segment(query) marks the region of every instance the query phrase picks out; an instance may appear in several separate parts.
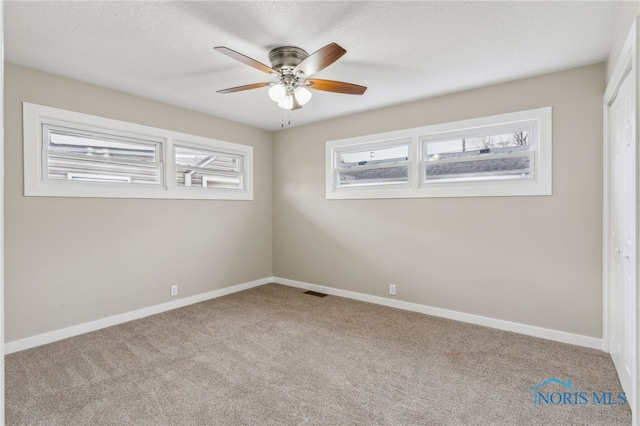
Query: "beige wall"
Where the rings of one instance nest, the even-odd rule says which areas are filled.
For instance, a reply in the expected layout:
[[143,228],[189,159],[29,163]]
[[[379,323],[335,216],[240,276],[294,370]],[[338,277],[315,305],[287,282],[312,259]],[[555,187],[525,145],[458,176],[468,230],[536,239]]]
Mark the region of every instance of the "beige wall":
[[[457,311],[595,337],[602,337],[601,243],[602,239],[602,101],[605,77],[604,63],[393,107],[277,132],[274,136],[274,250],[274,276],[378,296],[388,297],[388,283],[397,284],[397,299]],[[546,106],[553,106],[553,195],[538,197],[505,197],[329,201],[325,199],[325,141]]]
[[[5,71],[5,163],[6,341],[11,341],[175,300],[169,296],[169,285],[178,284],[181,298],[272,276],[271,133],[246,126],[71,80],[7,64]],[[23,197],[22,113],[20,104],[24,101],[254,146],[255,164],[255,201],[238,201],[108,199]]]
[[[596,337],[602,337],[601,253],[602,143],[602,99],[605,77],[605,64],[600,64],[374,111],[273,133],[9,64],[5,76],[5,149],[6,341],[11,341],[174,300],[168,296],[170,284],[179,284],[181,298],[273,275],[387,298],[388,283],[398,286],[397,299],[421,304]],[[212,201],[52,198],[22,196],[22,101],[46,105],[255,146],[255,202]],[[545,197],[504,197],[389,200],[325,200],[324,149],[325,141],[546,106],[553,106],[554,158],[554,196]]]
[[633,23],[640,14],[640,1],[636,0],[631,1],[625,1],[623,3],[620,15],[618,19],[617,25],[613,41],[606,64],[606,69],[607,81],[609,80],[621,52],[621,50],[628,35],[630,29]]

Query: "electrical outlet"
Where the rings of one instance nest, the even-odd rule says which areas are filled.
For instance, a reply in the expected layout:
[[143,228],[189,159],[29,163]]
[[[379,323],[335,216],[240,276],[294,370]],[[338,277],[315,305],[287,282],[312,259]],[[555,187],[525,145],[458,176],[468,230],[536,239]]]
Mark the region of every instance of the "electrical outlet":
[[396,285],[394,284],[389,284],[389,294],[392,295],[396,295]]
[[170,292],[171,296],[177,296],[178,294],[178,285],[172,285],[170,289]]

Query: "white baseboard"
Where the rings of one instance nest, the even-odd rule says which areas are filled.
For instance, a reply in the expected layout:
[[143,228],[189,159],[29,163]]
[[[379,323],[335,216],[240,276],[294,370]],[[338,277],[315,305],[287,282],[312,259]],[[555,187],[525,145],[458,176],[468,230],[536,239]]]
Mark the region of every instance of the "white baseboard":
[[273,276],[261,279],[236,285],[189,297],[117,315],[42,334],[10,342],[5,343],[4,348],[4,353],[9,354],[46,344],[93,331],[164,312],[241,291],[273,282]]
[[560,342],[596,349],[603,350],[603,343],[602,339],[518,323],[481,316],[454,311],[387,298],[375,296],[318,285],[273,276],[273,282],[285,285],[323,293],[357,300],[391,307],[445,318],[468,323],[480,325]]
[[273,282],[289,286],[396,308],[499,329],[595,349],[603,350],[603,340],[601,339],[523,324],[449,310],[392,299],[370,295],[278,277],[268,277],[257,280],[153,306],[50,332],[6,343],[4,347],[4,353],[9,354],[90,332],[186,306],[241,291]]

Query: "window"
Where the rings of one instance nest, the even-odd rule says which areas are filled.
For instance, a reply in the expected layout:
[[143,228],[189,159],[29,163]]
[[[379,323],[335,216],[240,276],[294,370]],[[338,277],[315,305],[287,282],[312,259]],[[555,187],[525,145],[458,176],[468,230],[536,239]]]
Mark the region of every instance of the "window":
[[422,183],[465,182],[516,179],[534,179],[534,145],[528,142],[535,139],[535,122],[524,122],[510,125],[501,125],[461,132],[451,132],[446,134],[421,137],[422,155]]
[[335,199],[500,196],[537,195],[551,195],[551,108],[537,109],[398,131],[388,133],[327,142],[327,199]]
[[24,162],[25,196],[105,197],[124,198],[176,198],[253,200],[252,180],[253,147],[236,144],[53,108],[24,103]]
[[162,180],[161,141],[138,139],[131,135],[126,136],[85,130],[76,128],[44,124],[43,129],[43,152],[46,175],[46,180],[78,180],[96,182],[161,185]]
[[371,185],[398,185],[409,184],[409,145],[410,141],[402,140],[370,144],[336,151],[336,180],[337,186],[341,188],[350,187],[359,187]]
[[180,187],[201,188],[211,188],[242,189],[244,184],[243,167],[243,156],[240,154],[227,153],[174,145],[175,153],[176,185]]

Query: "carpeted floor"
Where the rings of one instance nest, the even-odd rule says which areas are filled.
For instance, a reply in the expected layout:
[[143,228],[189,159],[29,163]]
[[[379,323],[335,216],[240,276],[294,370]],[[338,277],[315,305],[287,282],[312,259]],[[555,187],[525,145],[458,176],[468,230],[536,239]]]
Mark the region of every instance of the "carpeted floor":
[[[592,393],[613,392],[613,403],[621,389],[610,357],[603,352],[331,296],[323,298],[303,294],[302,290],[271,284],[6,356],[6,424],[11,425],[363,425],[549,425],[576,424],[629,425],[632,419],[628,405],[593,404]],[[534,408],[532,387],[549,379],[572,380],[569,401],[574,400],[579,404],[540,404]],[[538,390],[559,394],[567,390],[558,384],[550,384]]]

